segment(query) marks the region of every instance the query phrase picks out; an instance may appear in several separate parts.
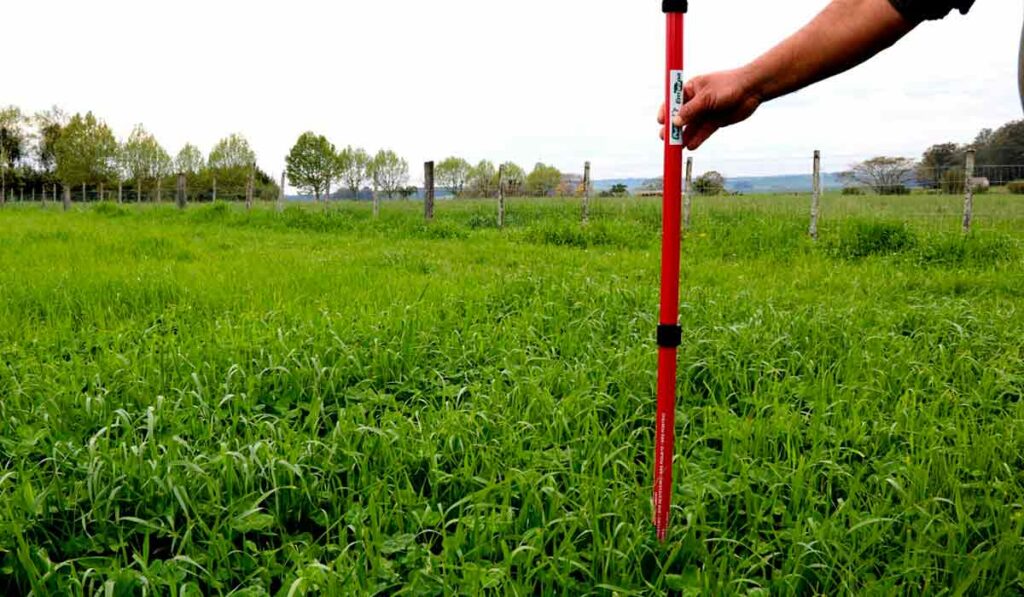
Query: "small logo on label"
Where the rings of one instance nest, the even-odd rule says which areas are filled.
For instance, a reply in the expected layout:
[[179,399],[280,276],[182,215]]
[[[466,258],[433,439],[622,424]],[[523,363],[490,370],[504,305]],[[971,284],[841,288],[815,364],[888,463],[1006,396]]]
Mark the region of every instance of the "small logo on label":
[[[684,76],[684,71],[680,70],[672,70],[670,73],[670,123],[672,119],[681,112],[684,104],[684,89],[685,85]],[[673,145],[683,145],[683,128],[670,124],[670,144]]]

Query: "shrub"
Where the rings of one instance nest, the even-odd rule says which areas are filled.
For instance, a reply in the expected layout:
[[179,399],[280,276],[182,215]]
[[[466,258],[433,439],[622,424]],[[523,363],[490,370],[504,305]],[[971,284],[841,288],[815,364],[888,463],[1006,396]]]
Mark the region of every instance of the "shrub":
[[911,194],[911,190],[904,184],[898,184],[896,185],[882,187],[878,190],[880,195],[893,195],[902,196]]
[[719,173],[715,171],[709,171],[696,179],[693,183],[693,189],[697,194],[705,196],[716,196],[725,193],[725,178]]
[[842,190],[842,195],[847,196],[861,196],[865,194],[864,189],[860,187],[854,187],[844,187]]
[[112,217],[120,217],[127,216],[129,212],[124,208],[115,204],[107,202],[101,202],[94,207],[92,211],[97,214]]
[[906,223],[873,222],[860,222],[845,230],[835,252],[841,256],[849,258],[861,258],[873,255],[885,255],[901,253],[914,247],[917,240],[912,231]]
[[1007,189],[1010,193],[1019,195],[1024,194],[1024,180],[1020,180],[1016,181],[1013,181],[1007,184]]

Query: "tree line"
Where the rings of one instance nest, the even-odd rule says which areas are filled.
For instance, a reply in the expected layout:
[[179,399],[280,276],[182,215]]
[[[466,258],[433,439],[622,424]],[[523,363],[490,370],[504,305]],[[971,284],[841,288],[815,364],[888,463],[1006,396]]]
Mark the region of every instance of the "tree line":
[[965,172],[966,155],[970,149],[976,152],[976,174],[986,179],[993,185],[1006,185],[1019,178],[1024,164],[1024,120],[1010,122],[995,130],[988,128],[981,130],[972,143],[947,142],[933,145],[924,152],[920,160],[897,157],[881,156],[855,164],[841,176],[846,182],[850,191],[865,187],[879,194],[908,194],[912,186],[955,194],[963,193],[966,185]]
[[136,201],[160,199],[162,191],[174,189],[178,174],[185,174],[191,200],[242,199],[249,184],[255,199],[276,199],[280,188],[271,177],[256,166],[256,154],[242,135],[233,134],[220,140],[206,157],[195,145],[185,144],[174,157],[141,125],[136,125],[127,139],[118,140],[105,122],[91,112],[68,115],[56,107],[31,115],[25,114],[15,106],[0,109],[0,200],[12,197],[12,189],[17,189],[20,196],[26,192],[43,196],[51,192],[55,194],[57,186],[83,191],[83,199],[89,189],[99,198],[116,196],[119,200]]
[[286,157],[286,170],[289,182],[301,192],[311,196],[316,202],[333,197],[332,189],[336,184],[347,190],[347,197],[359,199],[367,184],[371,186],[374,199],[379,191],[391,199],[397,195],[406,198],[416,194],[418,190],[416,186],[406,186],[409,179],[409,163],[391,150],[382,150],[371,156],[365,149],[349,147],[339,150],[324,136],[309,131],[300,136]]
[[[406,199],[419,191],[416,186],[406,186],[409,178],[409,164],[391,150],[382,150],[372,156],[366,150],[349,146],[340,150],[324,136],[311,131],[301,134],[286,157],[288,180],[300,191],[318,201],[325,197],[364,198],[368,193],[376,199],[378,192],[390,198],[398,196]],[[435,164],[434,176],[438,187],[453,197],[493,198],[501,191],[506,197],[527,196],[578,196],[584,192],[582,176],[563,173],[553,166],[537,163],[529,173],[512,161],[499,166],[488,160],[482,160],[475,165],[463,158],[451,156]],[[331,193],[339,184],[343,190]]]

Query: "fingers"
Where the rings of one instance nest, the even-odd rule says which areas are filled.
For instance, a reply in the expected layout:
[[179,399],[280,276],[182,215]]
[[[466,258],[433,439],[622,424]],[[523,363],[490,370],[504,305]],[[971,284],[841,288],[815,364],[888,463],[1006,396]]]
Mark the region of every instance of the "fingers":
[[658,124],[664,125],[666,116],[666,107],[664,103],[660,108],[658,113],[657,120]]
[[709,139],[720,127],[718,123],[710,121],[703,121],[705,122],[692,123],[684,129],[684,144],[688,150],[695,151]]
[[682,126],[693,123],[701,119],[711,108],[711,96],[707,93],[695,93],[693,97],[685,103],[679,114],[673,119],[673,123],[677,126]]

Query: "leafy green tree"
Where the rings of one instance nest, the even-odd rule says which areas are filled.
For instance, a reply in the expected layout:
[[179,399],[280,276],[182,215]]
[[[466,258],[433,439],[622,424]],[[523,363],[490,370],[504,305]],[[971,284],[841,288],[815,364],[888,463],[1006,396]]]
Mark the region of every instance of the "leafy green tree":
[[624,184],[619,183],[612,186],[610,192],[613,197],[624,197],[629,195],[628,187]]
[[235,168],[248,169],[256,160],[256,156],[249,143],[244,137],[238,134],[234,134],[220,140],[214,147],[209,156],[209,167],[213,169],[224,170]]
[[[977,152],[977,161],[978,165],[997,166],[1003,166],[1024,164],[1024,120],[1009,122],[993,132],[988,130],[983,130],[975,141],[974,148]],[[993,183],[1002,184],[1010,181],[1004,179],[1007,174],[997,169],[992,173]]]
[[82,184],[100,184],[110,179],[113,173],[118,146],[111,129],[90,112],[85,115],[75,114],[63,129],[55,147],[56,165],[56,175],[66,186],[76,186]]
[[286,158],[287,172],[288,178],[294,186],[303,192],[313,195],[318,203],[323,193],[327,192],[336,175],[338,164],[336,149],[323,135],[317,135],[312,132],[306,132],[301,135]]
[[337,155],[337,168],[339,177],[349,190],[353,199],[358,199],[360,190],[370,178],[370,167],[372,159],[364,149],[348,146]]
[[17,163],[21,161],[25,154],[26,136],[25,126],[26,121],[20,109],[14,106],[0,109],[0,204],[6,201],[7,194],[8,170],[13,169]]
[[540,163],[536,163],[534,170],[526,177],[526,187],[529,195],[542,197],[552,195],[559,186],[562,180],[562,174],[557,168]]
[[209,173],[212,179],[211,184],[216,183],[223,199],[225,192],[233,193],[235,198],[241,198],[251,169],[255,168],[256,156],[249,143],[244,137],[238,134],[233,134],[217,142],[208,157]]
[[497,192],[498,180],[498,170],[493,163],[487,160],[483,160],[475,166],[471,167],[468,174],[467,183],[470,195],[474,197],[487,198],[494,196]]
[[944,182],[946,172],[952,169],[963,167],[965,156],[965,148],[955,143],[936,144],[925,151],[916,169],[916,178],[919,183],[929,188],[939,188]]
[[200,150],[195,146],[191,144],[186,144],[179,152],[175,160],[175,167],[176,171],[190,176],[198,174],[205,168],[206,162]]
[[383,191],[390,200],[407,182],[409,178],[409,169],[407,161],[401,158],[394,152],[390,150],[381,150],[374,157],[369,167],[370,176],[376,188]]
[[119,169],[126,177],[135,180],[136,199],[141,201],[141,193],[146,183],[150,181],[154,183],[161,177],[165,175],[166,163],[169,159],[168,155],[158,142],[155,137],[140,124],[135,126],[128,139],[120,149],[118,156]]
[[507,196],[518,196],[522,195],[525,186],[526,174],[525,170],[516,164],[510,161],[503,164],[502,182]]
[[55,106],[48,110],[36,113],[33,119],[36,129],[37,144],[36,149],[36,160],[45,178],[49,178],[53,176],[56,166],[56,147],[62,132],[68,121],[68,115]]
[[435,172],[435,177],[440,186],[457,198],[461,196],[470,174],[471,166],[466,160],[454,156],[447,158],[436,165]]
[[701,195],[710,196],[722,195],[725,191],[725,179],[721,174],[716,171],[710,171],[703,174],[696,179],[693,184],[695,192]]

